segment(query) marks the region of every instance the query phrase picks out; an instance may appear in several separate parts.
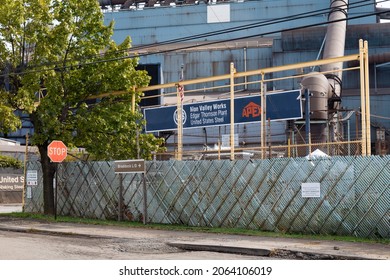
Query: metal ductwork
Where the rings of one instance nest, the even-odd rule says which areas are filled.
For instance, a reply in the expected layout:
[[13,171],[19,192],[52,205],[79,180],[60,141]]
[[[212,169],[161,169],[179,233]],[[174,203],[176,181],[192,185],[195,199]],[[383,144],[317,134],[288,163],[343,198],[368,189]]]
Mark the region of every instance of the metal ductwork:
[[[311,92],[310,103],[311,119],[320,120],[329,120],[337,116],[337,110],[340,106],[342,85],[342,72],[343,62],[324,65],[321,68],[321,72],[328,72],[324,74],[316,72],[304,78],[301,83],[303,87]],[[344,56],[348,0],[331,0],[331,10],[328,17],[329,23],[327,28],[326,39],[323,54],[323,59],[325,59]],[[314,129],[321,137],[320,142],[326,142],[326,125],[322,124],[312,126],[318,126]],[[340,133],[335,120],[333,131],[333,138]]]
[[[326,40],[324,48],[323,59],[338,57],[344,56],[345,43],[346,31],[346,26],[348,2],[347,0],[333,0],[331,4],[331,10],[329,16],[329,20],[331,23],[329,24],[327,29]],[[333,90],[328,94],[329,99],[331,99],[341,95],[341,90],[342,72],[337,70],[343,70],[343,62],[334,63],[321,66],[321,72],[336,71],[325,75],[329,78],[328,79],[329,83]],[[334,109],[337,107],[335,103]]]
[[323,74],[316,72],[311,72],[310,75],[304,78],[301,83],[304,88],[310,90],[311,96],[311,102],[310,106],[311,114],[311,119],[318,120],[326,120],[328,117],[328,95],[330,90],[330,86],[327,78]]

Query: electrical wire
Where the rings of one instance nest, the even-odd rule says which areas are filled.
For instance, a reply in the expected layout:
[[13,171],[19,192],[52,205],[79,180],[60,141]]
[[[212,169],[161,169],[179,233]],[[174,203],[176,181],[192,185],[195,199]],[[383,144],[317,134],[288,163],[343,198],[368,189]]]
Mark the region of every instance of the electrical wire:
[[[141,50],[157,46],[161,46],[163,45],[183,42],[196,39],[224,34],[240,31],[247,29],[260,27],[278,23],[283,23],[290,20],[294,20],[303,18],[307,18],[312,12],[301,14],[286,17],[281,20],[272,20],[264,21],[259,24],[252,24],[240,26],[235,28],[231,28],[217,31],[205,33],[198,35],[189,36],[157,43],[145,45],[138,47],[131,47],[132,52],[137,50]],[[212,42],[208,44],[214,44],[222,42],[227,42],[239,39],[253,37],[249,36],[247,37],[240,37],[236,39],[230,39],[226,41]],[[130,51],[125,49],[114,52],[110,52],[109,54],[117,53],[121,52]],[[166,52],[175,51],[179,49],[174,49],[165,51]],[[311,15],[311,16],[323,14],[322,12],[318,13]],[[360,5],[353,8],[369,5],[368,4]],[[185,49],[194,47],[194,45],[185,47]],[[285,30],[276,31],[271,33],[277,33]],[[145,56],[145,54],[141,55],[137,54],[137,56]],[[129,57],[125,57],[123,58],[116,58],[119,59],[124,59]],[[111,61],[109,60],[103,60],[102,62]],[[151,55],[155,53],[146,54],[146,55]],[[322,10],[326,11],[329,9],[324,9]],[[302,28],[301,26],[296,28]],[[199,44],[195,45],[199,47]],[[362,2],[367,2],[365,1],[359,1]],[[370,16],[370,14],[365,16]]]
[[[131,48],[132,51],[136,50],[140,50],[169,44],[185,42],[190,40],[199,39],[212,36],[221,35],[229,33],[236,32],[248,29],[262,27],[270,25],[280,23],[284,23],[293,20],[302,19],[314,16],[324,15],[330,12],[332,8],[328,7],[330,8],[326,8],[314,11],[301,13],[289,16],[284,17],[279,19],[275,19],[267,20],[249,24],[237,26],[210,32],[173,39],[160,42],[156,43],[148,44]],[[359,8],[372,5],[371,0],[369,4],[366,0],[350,3],[348,7],[349,11],[352,9]],[[381,0],[379,3],[386,2],[390,0]],[[363,3],[365,4],[355,5],[359,3]],[[232,39],[228,41],[232,41],[236,39]]]
[[371,114],[369,115],[373,118],[377,118],[381,119],[390,120],[390,117],[381,116],[373,114]]
[[[254,28],[271,25],[279,23],[284,23],[293,20],[300,19],[310,16],[320,15],[330,10],[330,8],[322,9],[323,10],[309,12],[285,17],[281,19],[276,19],[264,21],[254,24],[243,25],[235,28],[224,29],[216,31],[169,40],[163,42],[145,45],[128,49],[124,49],[113,52],[109,52],[105,54],[116,54],[130,51],[134,52],[150,48],[154,46],[160,46],[183,42],[213,36],[225,34],[233,32],[241,31],[245,29]],[[322,25],[341,21],[357,19],[381,14],[386,12],[384,11],[380,11],[376,12],[356,16],[345,19],[330,21],[326,21],[308,25],[301,26],[285,29],[281,29],[258,34],[213,42],[207,42],[199,44],[199,43],[187,46],[173,48],[161,51],[151,52],[143,54],[136,53],[136,54],[108,59],[79,63],[77,65],[78,67],[90,65],[98,63],[110,62],[132,58],[148,56],[178,51],[198,47],[229,42],[233,41],[265,36],[288,31],[292,31],[304,28],[308,28]],[[31,70],[26,70],[22,72],[16,72],[1,74],[0,77],[14,74],[18,74],[20,75],[28,73],[45,72],[45,71],[66,69],[76,66],[74,64],[73,65],[63,66],[58,66],[50,68]],[[369,5],[372,5],[371,0],[369,4],[362,4],[351,7],[351,5],[355,5],[355,3],[351,3],[349,9],[358,8]],[[58,64],[58,61],[49,64],[33,65],[29,68],[36,68],[45,66]],[[86,57],[79,59],[92,59],[101,57],[101,55],[97,56],[91,57]],[[67,63],[75,62],[75,61],[69,60],[64,62]],[[378,3],[386,2],[390,0],[385,0],[377,2]],[[367,2],[366,0],[357,2],[358,3]]]
[[347,18],[349,19],[342,19],[330,21],[322,22],[314,24],[307,25],[290,28],[273,31],[267,32],[262,33],[254,35],[240,37],[233,39],[221,40],[217,42],[212,42],[202,43],[191,46],[187,46],[174,48],[167,50],[153,52],[144,54],[139,54],[128,57],[142,57],[146,56],[159,54],[179,51],[196,47],[200,47],[223,43],[228,42],[239,40],[247,39],[256,37],[260,37],[274,34],[278,33],[283,32],[293,31],[301,29],[314,27],[319,26],[326,24],[338,22],[348,20],[358,19],[370,16],[377,15],[384,13],[383,11],[381,12],[376,12],[358,16]]
[[[221,29],[221,30],[183,37],[175,39],[168,40],[161,42],[150,44],[143,45],[138,47],[133,47],[132,51],[140,49],[150,48],[168,44],[178,43],[207,37],[221,35],[240,31],[244,30],[272,25],[272,24],[283,23],[293,20],[302,19],[315,16],[323,15],[330,12],[331,8],[325,8],[319,10],[308,12],[301,13],[289,16],[284,17],[279,19],[274,19],[262,21],[255,23],[248,24],[235,27],[231,27],[226,29]],[[353,7],[349,6],[349,9],[360,8],[366,6],[372,5],[372,3],[366,4],[367,0],[356,2],[357,3],[365,2],[365,4],[357,5]],[[386,2],[390,0],[382,0]],[[232,39],[228,41],[232,41],[236,39]],[[356,4],[354,3],[349,5],[354,5]]]

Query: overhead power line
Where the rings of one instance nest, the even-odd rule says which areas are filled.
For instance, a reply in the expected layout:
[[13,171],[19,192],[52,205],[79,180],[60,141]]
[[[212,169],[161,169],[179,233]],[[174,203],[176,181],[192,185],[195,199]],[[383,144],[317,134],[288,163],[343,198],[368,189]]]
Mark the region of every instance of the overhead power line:
[[[132,47],[131,50],[133,52],[140,51],[151,48],[156,47],[178,43],[181,43],[209,37],[237,32],[245,30],[250,29],[268,26],[281,23],[285,23],[290,21],[302,19],[327,14],[331,11],[330,7],[323,9],[301,13],[281,18],[262,21],[252,23],[224,29],[183,37],[173,39],[159,42]],[[372,1],[363,0],[354,3],[350,3],[348,7],[349,12],[354,9],[373,5]],[[228,42],[238,40],[247,37],[238,37],[231,39],[227,40]],[[222,43],[227,41],[217,41],[215,42],[209,42],[208,41],[209,45]],[[200,45],[195,43],[194,45],[187,46],[184,48],[192,48]],[[381,0],[376,3],[389,2],[390,0]],[[273,33],[278,33],[285,30],[278,30]],[[364,15],[364,17],[368,16],[372,16],[373,14]],[[325,24],[329,22],[324,22],[319,24],[321,25]],[[379,14],[386,13],[382,11],[377,13]],[[140,55],[137,56],[144,56],[149,54],[144,54]],[[252,37],[256,37],[259,35],[255,35]],[[303,27],[296,27],[299,29]],[[122,50],[117,52],[124,52]],[[177,51],[174,48],[173,51]]]
[[[135,52],[159,46],[185,42],[207,37],[221,35],[244,30],[245,29],[255,28],[273,25],[275,24],[288,22],[293,20],[302,19],[309,16],[317,16],[329,12],[330,8],[288,16],[283,18],[270,20],[239,26],[234,28],[224,29],[212,32],[208,32],[196,35],[169,40],[157,43],[144,45],[127,49],[106,53],[109,54],[121,53],[130,51],[136,54],[106,59],[101,59],[93,61],[86,61],[80,62],[83,60],[97,59],[103,56],[96,56],[84,57],[77,61],[75,60],[69,60],[64,62],[69,63],[74,63],[71,65],[61,66],[57,66],[49,68],[32,70],[36,68],[52,65],[56,65],[61,62],[58,61],[40,65],[35,65],[29,66],[30,70],[25,70],[22,72],[14,72],[0,75],[4,77],[5,76],[15,74],[20,75],[30,73],[43,72],[53,70],[62,70],[73,67],[76,65],[80,67],[94,64],[121,60],[131,58],[148,56],[190,49],[196,47],[200,47],[240,40],[266,36],[283,32],[325,25],[331,23],[347,20],[351,20],[380,15],[387,11],[379,11],[355,16],[344,19],[329,21],[328,20],[312,24],[299,26],[291,28],[275,30],[254,35],[245,36],[211,42],[198,43],[191,45],[181,46],[159,51],[151,52],[140,54]],[[362,7],[372,4],[370,0],[368,5],[367,0],[356,2],[361,4],[351,3],[349,6],[349,10]],[[376,3],[388,2],[390,0],[383,0]]]
[[[302,19],[315,16],[323,15],[329,13],[331,9],[329,7],[323,9],[307,12],[297,14],[277,19],[272,19],[238,26],[199,34],[168,40],[156,43],[148,44],[132,48],[132,51],[140,49],[144,49],[164,45],[183,42],[220,35],[237,32],[244,30],[267,26],[275,24],[284,23],[289,21]],[[367,0],[363,0],[355,3],[351,3],[348,8],[350,10],[363,7],[372,5],[372,3],[367,3]],[[384,1],[390,1],[388,0],[381,0]],[[359,5],[358,3],[364,3]]]

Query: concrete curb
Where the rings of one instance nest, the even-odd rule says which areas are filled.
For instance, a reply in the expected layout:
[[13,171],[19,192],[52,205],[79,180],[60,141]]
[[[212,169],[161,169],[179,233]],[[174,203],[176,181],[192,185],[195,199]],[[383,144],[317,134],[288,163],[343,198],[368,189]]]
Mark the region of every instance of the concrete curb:
[[265,249],[251,248],[241,247],[225,246],[209,245],[200,244],[178,243],[165,243],[171,247],[175,247],[183,250],[194,251],[206,251],[222,253],[226,253],[246,255],[259,256],[270,256],[271,252],[271,250]]
[[212,252],[225,253],[246,255],[257,256],[270,257],[284,259],[318,260],[373,260],[375,259],[352,256],[331,254],[325,254],[314,252],[301,251],[282,249],[274,249],[274,250],[259,248],[237,247],[232,246],[210,245],[201,244],[185,243],[165,243],[170,246],[178,248],[183,250],[194,251],[208,251]]
[[67,231],[68,232],[60,231],[45,230],[34,228],[15,228],[9,227],[5,228],[0,226],[0,231],[15,232],[21,233],[38,234],[46,235],[59,236],[65,236],[81,238],[94,238],[101,239],[112,238],[116,238],[114,237],[103,236],[97,235],[83,234],[71,232]]

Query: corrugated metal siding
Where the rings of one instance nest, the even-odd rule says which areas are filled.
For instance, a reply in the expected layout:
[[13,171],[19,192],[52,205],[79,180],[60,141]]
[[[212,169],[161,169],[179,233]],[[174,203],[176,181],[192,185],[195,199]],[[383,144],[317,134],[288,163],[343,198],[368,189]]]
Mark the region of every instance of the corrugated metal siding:
[[[187,5],[176,7],[146,8],[142,10],[134,10],[111,12],[105,13],[105,22],[108,24],[111,20],[115,20],[115,27],[114,38],[117,42],[121,42],[127,36],[131,36],[135,45],[149,44],[192,35],[239,26],[272,19],[279,19],[284,17],[307,12],[323,10],[329,8],[329,1],[299,0],[295,1],[283,0],[265,0],[261,1],[235,2],[230,2],[231,10],[231,22],[207,24],[207,6],[202,3],[198,5]],[[227,34],[207,39],[217,40],[235,37],[253,35],[261,33],[315,23],[322,21],[327,17],[322,15],[314,17],[309,17],[291,22],[286,22],[269,26],[265,26],[258,29],[249,29],[239,32],[239,34]],[[360,19],[358,23],[376,23],[376,17],[372,17]],[[358,13],[363,12],[373,12],[373,5],[359,10]]]
[[[230,62],[234,62],[237,71],[244,71],[244,48],[240,48],[238,49],[234,49],[192,52],[178,52],[162,55],[157,55],[141,57],[140,62],[142,64],[149,64],[157,61],[161,65],[163,73],[163,79],[164,83],[174,82],[179,80],[181,65],[184,64],[184,73],[185,79],[192,79],[227,74],[230,70]],[[271,67],[272,49],[271,47],[265,47],[261,48],[247,48],[247,70],[259,69],[261,67]],[[201,84],[197,86],[208,87],[228,84],[225,82]],[[230,89],[223,89],[224,93]],[[188,86],[186,89],[194,89]],[[252,86],[252,88],[256,88],[256,86]]]
[[[390,133],[390,117],[389,113],[390,95],[390,88],[386,95],[379,95],[371,94],[371,120],[372,128],[371,137],[373,144],[377,139],[375,129],[379,126],[383,126],[387,128],[387,132],[386,139],[388,142]],[[342,104],[345,109],[354,110],[358,112],[360,111],[360,98],[359,94],[354,96],[346,96],[342,97]],[[356,138],[356,115],[354,114],[350,119],[351,138]],[[358,119],[360,130],[360,116]],[[347,131],[345,131],[345,138],[347,135]]]

